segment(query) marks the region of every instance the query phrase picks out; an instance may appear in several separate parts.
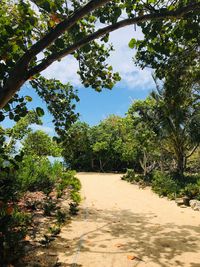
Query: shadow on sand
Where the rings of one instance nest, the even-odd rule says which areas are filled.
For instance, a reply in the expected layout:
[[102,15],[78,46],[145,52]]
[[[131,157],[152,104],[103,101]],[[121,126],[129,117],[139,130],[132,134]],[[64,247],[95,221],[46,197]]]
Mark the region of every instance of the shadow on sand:
[[[81,251],[91,253],[91,256],[98,253],[109,254],[131,253],[136,252],[140,259],[148,258],[148,261],[153,262],[162,267],[173,266],[166,263],[172,260],[177,256],[181,255],[186,252],[200,252],[200,227],[196,227],[188,225],[180,226],[173,224],[156,224],[154,220],[156,216],[152,213],[146,214],[139,214],[133,213],[128,210],[117,211],[109,210],[103,210],[87,209],[87,223],[94,223],[98,226],[91,231],[85,232],[83,228],[84,235],[78,236],[72,240],[60,236],[56,240],[52,242],[49,248],[44,249],[44,253],[39,257],[44,257],[49,254],[49,251],[53,251],[56,258],[58,253],[64,253],[67,257],[76,254],[78,245],[81,239],[88,239],[92,242],[83,242],[81,246]],[[117,240],[125,240],[124,245],[117,250],[108,252],[110,250],[108,249],[102,252],[102,249],[108,247],[111,242]],[[84,265],[74,263],[68,264],[63,262],[58,264],[55,266],[72,267],[81,267]],[[76,222],[83,222],[85,214],[83,209],[75,219]],[[199,267],[200,264],[194,263],[191,258],[191,263],[186,267]],[[175,261],[176,266],[186,266],[184,261],[179,261]],[[63,227],[66,227],[70,230],[71,226],[67,225]],[[42,267],[46,265],[38,265]]]

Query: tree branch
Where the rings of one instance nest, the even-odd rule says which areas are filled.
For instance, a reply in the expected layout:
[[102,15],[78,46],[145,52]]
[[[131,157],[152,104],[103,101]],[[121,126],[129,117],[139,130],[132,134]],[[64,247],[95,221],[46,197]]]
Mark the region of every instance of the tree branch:
[[161,13],[157,13],[149,14],[132,18],[130,19],[126,19],[111,25],[98,30],[92,34],[89,35],[76,43],[57,53],[53,54],[48,57],[42,62],[33,68],[28,72],[28,76],[27,79],[32,76],[44,70],[54,62],[72,53],[76,50],[81,48],[88,43],[94,40],[99,38],[104,35],[111,32],[126,26],[151,20],[159,20],[171,18],[181,18],[181,17],[189,12],[193,11],[195,8],[195,11],[200,9],[200,3],[195,3],[182,8],[180,8],[174,11],[166,11]]
[[61,22],[41,39],[32,46],[19,60],[10,74],[8,79],[5,84],[3,88],[0,88],[0,108],[3,108],[12,97],[20,88],[24,84],[27,79],[28,75],[27,74],[28,66],[31,60],[42,51],[51,44],[60,36],[65,32],[71,28],[76,22],[94,10],[102,6],[111,1],[112,0],[91,0],[86,5],[82,7],[69,17]]
[[29,51],[27,51],[32,57],[36,56],[39,53],[45,48],[49,46],[51,44],[60,36],[65,32],[71,28],[76,22],[94,10],[102,6],[111,1],[112,0],[91,0],[86,5],[82,7],[78,10],[70,17],[62,21],[45,36],[35,44],[31,47]]
[[192,152],[191,150],[190,154],[187,155],[186,158],[187,159],[192,156],[192,155],[196,150],[199,146],[199,144],[197,144],[194,148],[193,146]]

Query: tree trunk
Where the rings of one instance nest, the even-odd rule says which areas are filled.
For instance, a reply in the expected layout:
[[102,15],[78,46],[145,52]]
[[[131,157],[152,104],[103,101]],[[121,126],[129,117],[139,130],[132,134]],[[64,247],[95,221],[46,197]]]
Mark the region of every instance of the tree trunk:
[[26,76],[26,68],[24,67],[18,68],[16,68],[12,75],[7,81],[4,87],[2,88],[0,88],[0,109],[4,107],[9,101],[16,93],[22,86],[26,81],[25,74]]
[[186,164],[184,155],[181,153],[179,153],[177,159],[177,173],[180,178],[182,178],[184,173],[185,167],[186,167],[185,164]]
[[103,172],[104,172],[103,168],[103,164],[101,158],[99,160],[100,167],[100,171]]

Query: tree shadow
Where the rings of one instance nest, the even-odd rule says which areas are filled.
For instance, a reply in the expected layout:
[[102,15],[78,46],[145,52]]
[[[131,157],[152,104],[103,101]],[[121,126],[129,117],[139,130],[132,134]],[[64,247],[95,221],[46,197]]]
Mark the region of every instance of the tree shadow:
[[[175,266],[185,267],[186,266],[184,260],[176,260],[175,258],[182,255],[183,253],[200,252],[200,228],[189,225],[180,226],[172,223],[160,224],[154,222],[155,214],[151,213],[145,214],[138,214],[128,210],[96,210],[91,208],[87,210],[86,220],[84,222],[85,214],[85,210],[81,210],[79,215],[74,219],[76,223],[79,223],[82,228],[82,222],[93,225],[93,227],[89,232],[81,228],[81,229],[82,235],[75,234],[75,238],[71,239],[67,235],[73,228],[65,229],[66,231],[64,235],[61,234],[55,241],[53,241],[43,254],[43,256],[48,255],[50,251],[53,251],[56,257],[61,253],[67,257],[77,254],[77,247],[80,247],[80,251],[83,253],[88,253],[92,255],[99,254],[107,255],[132,253],[145,262],[148,267],[148,262],[152,262],[162,267],[167,267],[172,266],[169,262],[174,261]],[[60,262],[58,266],[69,267],[81,267],[82,265],[75,262],[70,263]],[[118,240],[123,243],[118,247],[109,249],[112,244],[119,242]],[[194,263],[191,258],[191,263],[187,267],[199,267],[200,263]]]

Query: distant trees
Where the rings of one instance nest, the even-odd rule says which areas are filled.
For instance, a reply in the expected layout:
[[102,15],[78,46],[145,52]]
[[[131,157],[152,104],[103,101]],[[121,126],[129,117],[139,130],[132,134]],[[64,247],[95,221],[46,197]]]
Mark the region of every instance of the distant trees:
[[24,139],[22,143],[23,147],[23,150],[26,155],[35,155],[39,157],[44,156],[52,156],[57,157],[61,155],[61,150],[56,142],[54,142],[50,136],[46,133],[40,130],[32,132],[34,131],[29,132],[25,139]]
[[126,117],[124,118],[112,115],[100,123],[96,126],[90,127],[84,123],[78,123],[73,125],[70,129],[65,144],[63,154],[67,163],[69,163],[70,167],[82,170],[117,171],[121,171],[131,167],[147,176],[155,169],[165,170],[169,170],[177,174],[178,177],[182,177],[187,166],[187,161],[200,145],[200,111],[199,94],[196,87],[189,89],[180,86],[176,91],[170,91],[169,85],[179,86],[177,80],[169,83],[167,78],[161,90],[160,87],[144,100],[138,100],[133,103],[129,109]]
[[73,124],[68,131],[68,133],[65,138],[62,145],[63,150],[62,154],[65,159],[65,161],[69,164],[72,169],[79,170],[86,170],[90,169],[91,161],[90,137],[90,128],[88,124],[80,122],[76,122],[78,123]]
[[112,115],[100,123],[99,125],[91,127],[84,123],[78,122],[69,129],[68,134],[63,144],[63,155],[67,163],[73,168],[80,170],[91,170],[108,171],[125,169],[128,163],[126,164],[127,161],[122,157],[123,151],[123,144],[125,136],[125,126],[123,122],[124,119],[118,116]]

